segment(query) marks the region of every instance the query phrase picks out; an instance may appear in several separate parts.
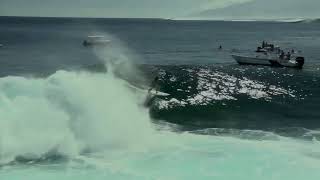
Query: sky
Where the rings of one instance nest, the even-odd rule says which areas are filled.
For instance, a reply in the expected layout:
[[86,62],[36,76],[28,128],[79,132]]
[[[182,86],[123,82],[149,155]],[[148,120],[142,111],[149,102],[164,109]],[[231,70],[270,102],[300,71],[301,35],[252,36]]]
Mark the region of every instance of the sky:
[[300,17],[309,18],[320,17],[320,12],[317,7],[320,7],[320,0],[0,0],[0,16],[35,16],[58,17],[98,17],[121,18],[165,18],[176,19],[191,18],[197,16],[209,18],[226,18],[228,17],[232,19],[237,18],[263,18]]
[[24,16],[69,17],[107,17],[130,18],[170,18],[183,17],[195,13],[211,9],[225,7],[234,4],[251,0],[0,0],[0,16]]

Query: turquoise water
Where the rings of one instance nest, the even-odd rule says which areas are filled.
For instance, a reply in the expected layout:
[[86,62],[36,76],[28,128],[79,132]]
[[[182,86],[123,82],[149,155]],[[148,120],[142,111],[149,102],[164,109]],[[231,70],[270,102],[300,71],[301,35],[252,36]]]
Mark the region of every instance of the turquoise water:
[[[210,179],[214,178],[225,179],[302,179],[307,177],[309,179],[319,179],[318,169],[319,159],[319,146],[318,142],[309,143],[297,142],[293,140],[265,141],[251,141],[241,140],[234,138],[199,136],[187,134],[180,135],[165,133],[156,146],[133,150],[125,149],[107,150],[101,153],[77,157],[66,163],[56,164],[32,164],[9,167],[3,167],[1,175],[2,179],[19,179],[23,178],[32,179],[99,179],[193,179]],[[174,138],[175,142],[160,143],[165,140]]]

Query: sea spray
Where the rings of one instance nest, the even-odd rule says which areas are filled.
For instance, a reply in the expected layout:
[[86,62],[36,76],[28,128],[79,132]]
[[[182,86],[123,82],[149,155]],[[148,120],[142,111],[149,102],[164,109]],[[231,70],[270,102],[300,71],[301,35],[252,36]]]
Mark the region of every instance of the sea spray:
[[123,79],[130,83],[136,84],[141,86],[145,86],[147,81],[142,72],[138,70],[134,62],[138,62],[141,58],[139,55],[129,48],[126,43],[125,43],[115,36],[109,33],[105,32],[98,32],[99,36],[100,35],[111,42],[106,45],[102,46],[94,46],[92,50],[96,56],[101,62],[101,63],[105,65],[109,75],[115,75],[119,78]]

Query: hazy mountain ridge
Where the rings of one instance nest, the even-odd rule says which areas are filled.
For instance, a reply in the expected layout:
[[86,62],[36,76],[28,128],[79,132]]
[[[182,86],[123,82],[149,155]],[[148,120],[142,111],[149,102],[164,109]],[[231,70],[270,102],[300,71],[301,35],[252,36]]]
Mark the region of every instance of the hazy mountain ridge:
[[257,0],[244,3],[232,5],[228,7],[218,9],[208,10],[192,15],[193,17],[219,19],[235,19],[233,20],[242,19],[267,19],[265,20],[272,19],[288,19],[292,18],[311,19],[320,17],[319,6],[320,8],[320,1],[308,0],[300,1],[302,0],[267,0],[269,1],[261,0]]
[[299,23],[320,23],[320,18],[317,18],[313,19],[306,19],[296,22]]

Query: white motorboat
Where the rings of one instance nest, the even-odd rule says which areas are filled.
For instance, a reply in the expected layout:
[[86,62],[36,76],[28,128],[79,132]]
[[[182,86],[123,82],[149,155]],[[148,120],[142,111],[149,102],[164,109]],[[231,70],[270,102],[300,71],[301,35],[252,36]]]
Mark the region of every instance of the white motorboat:
[[83,45],[86,46],[101,45],[108,45],[111,41],[107,39],[106,40],[104,36],[88,36],[86,40],[83,41]]
[[300,70],[303,66],[305,61],[304,57],[298,56],[294,57],[294,56],[289,59],[280,59],[280,58],[276,56],[260,55],[252,56],[236,55],[232,55],[233,58],[241,65],[262,65],[266,66],[283,67],[299,68]]

